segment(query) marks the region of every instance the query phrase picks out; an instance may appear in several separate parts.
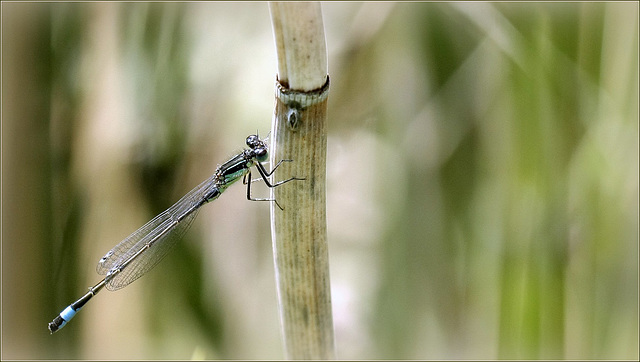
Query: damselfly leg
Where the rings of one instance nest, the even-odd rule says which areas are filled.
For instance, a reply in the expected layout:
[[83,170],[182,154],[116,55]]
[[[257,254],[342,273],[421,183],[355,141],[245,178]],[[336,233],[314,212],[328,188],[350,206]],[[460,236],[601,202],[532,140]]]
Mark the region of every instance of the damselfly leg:
[[[257,160],[255,163],[256,168],[262,179],[267,187],[273,188],[293,180],[305,180],[305,178],[292,177],[288,179],[277,182],[272,184],[268,179],[283,162],[293,162],[289,159],[283,159],[276,164],[271,171],[267,171],[263,164]],[[281,210],[285,209],[279,204],[275,198],[253,198],[251,195],[251,183],[261,179],[251,179],[251,171],[249,171],[243,179],[243,183],[247,185],[247,199],[253,201],[273,201]]]

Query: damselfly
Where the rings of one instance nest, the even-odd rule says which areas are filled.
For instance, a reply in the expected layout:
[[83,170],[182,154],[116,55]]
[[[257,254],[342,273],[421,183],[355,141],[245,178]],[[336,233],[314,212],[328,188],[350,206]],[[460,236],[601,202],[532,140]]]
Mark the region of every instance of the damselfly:
[[89,290],[85,295],[67,307],[48,325],[49,331],[53,333],[65,326],[86,303],[104,287],[113,291],[123,288],[142,276],[160,262],[169,250],[180,238],[189,227],[196,216],[201,206],[217,198],[233,183],[241,178],[247,186],[247,199],[255,201],[273,201],[282,209],[275,199],[263,198],[251,198],[251,167],[255,166],[265,184],[272,188],[293,180],[304,180],[294,177],[272,184],[267,178],[283,163],[290,160],[281,160],[268,172],[263,165],[268,156],[268,145],[256,135],[251,135],[246,138],[246,144],[249,148],[243,150],[218,167],[213,175],[188,193],[172,206],[138,229],[108,252],[100,260],[96,269],[99,274],[106,276]]

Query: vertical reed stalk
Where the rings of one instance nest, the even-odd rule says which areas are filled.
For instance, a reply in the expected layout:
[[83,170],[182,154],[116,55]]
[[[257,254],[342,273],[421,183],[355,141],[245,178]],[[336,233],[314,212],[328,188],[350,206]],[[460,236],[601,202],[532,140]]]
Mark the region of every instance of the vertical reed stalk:
[[290,159],[294,162],[285,162],[275,174],[279,180],[294,176],[306,179],[301,181],[294,181],[272,190],[272,197],[276,198],[284,210],[272,204],[271,211],[272,237],[281,322],[286,357],[290,359],[334,359],[335,353],[330,288],[326,219],[326,110],[329,85],[326,48],[320,3],[292,3],[270,3],[270,8],[278,58],[278,78],[276,86],[276,103],[271,135],[271,161],[274,166],[280,159]]

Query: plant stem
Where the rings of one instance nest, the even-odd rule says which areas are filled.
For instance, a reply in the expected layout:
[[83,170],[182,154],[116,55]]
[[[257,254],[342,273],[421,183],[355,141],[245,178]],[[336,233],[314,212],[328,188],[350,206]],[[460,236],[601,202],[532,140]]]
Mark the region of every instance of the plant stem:
[[303,91],[309,91],[320,88],[324,85],[327,75],[327,55],[321,9],[319,3],[293,2],[287,3],[269,2],[278,59],[278,72],[279,80],[291,89]]
[[278,76],[275,112],[271,134],[271,165],[282,159],[290,159],[294,162],[284,162],[276,174],[279,180],[294,176],[305,179],[292,182],[272,190],[272,197],[276,198],[284,210],[272,204],[271,211],[272,237],[281,321],[286,357],[290,359],[334,359],[335,353],[330,288],[326,219],[326,111],[329,82],[327,74],[327,59],[322,18],[319,3],[270,3],[270,7],[278,56]]

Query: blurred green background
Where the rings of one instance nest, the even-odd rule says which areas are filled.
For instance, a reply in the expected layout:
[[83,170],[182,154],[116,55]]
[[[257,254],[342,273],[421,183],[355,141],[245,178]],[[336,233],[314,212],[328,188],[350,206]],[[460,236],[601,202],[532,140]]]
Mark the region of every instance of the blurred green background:
[[[323,3],[331,80],[328,135],[328,224],[333,306],[338,358],[353,359],[638,359],[638,2],[586,3]],[[150,273],[122,291],[101,293],[63,330],[50,336],[45,325],[99,279],[94,266],[105,252],[199,183],[241,146],[247,133],[268,133],[274,106],[275,52],[267,3],[2,3],[2,359],[283,359],[275,286],[267,204],[246,202],[243,187],[236,186],[204,208],[183,241]]]

